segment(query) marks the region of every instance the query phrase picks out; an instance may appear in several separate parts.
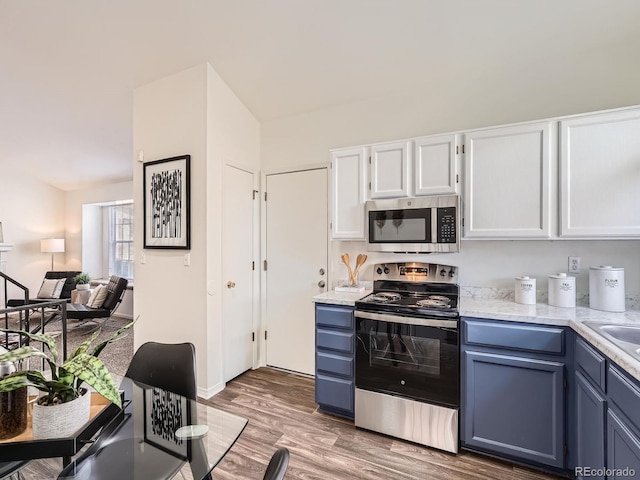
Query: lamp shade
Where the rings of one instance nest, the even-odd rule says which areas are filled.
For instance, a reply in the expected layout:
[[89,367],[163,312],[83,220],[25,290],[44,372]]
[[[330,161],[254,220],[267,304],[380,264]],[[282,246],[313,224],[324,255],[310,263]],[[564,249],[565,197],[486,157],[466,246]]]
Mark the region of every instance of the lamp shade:
[[46,253],[61,253],[65,251],[65,239],[50,238],[48,239],[41,239],[41,252]]

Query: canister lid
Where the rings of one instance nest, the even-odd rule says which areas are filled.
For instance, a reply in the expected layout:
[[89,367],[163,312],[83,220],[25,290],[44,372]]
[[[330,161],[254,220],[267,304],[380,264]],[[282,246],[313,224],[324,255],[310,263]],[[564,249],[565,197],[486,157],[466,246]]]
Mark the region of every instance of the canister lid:
[[606,266],[598,266],[596,267],[590,267],[590,270],[594,270],[611,271],[624,271],[624,268],[620,267]]
[[532,280],[532,278],[528,276],[524,276],[520,277],[516,277],[516,280],[521,281],[528,281]]
[[553,275],[548,276],[551,278],[567,278],[567,273],[560,272]]

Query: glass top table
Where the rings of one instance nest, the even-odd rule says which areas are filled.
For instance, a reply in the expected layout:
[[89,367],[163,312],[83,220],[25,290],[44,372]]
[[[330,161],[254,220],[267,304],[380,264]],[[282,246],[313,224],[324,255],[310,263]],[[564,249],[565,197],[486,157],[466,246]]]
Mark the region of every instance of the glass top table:
[[[180,472],[186,480],[199,480],[210,479],[211,472],[237,440],[247,424],[249,420],[161,389],[139,383],[125,377],[120,387],[124,392],[125,401],[123,410],[116,420],[107,423],[91,445],[83,451],[65,467],[58,479],[89,479],[93,480],[108,479],[170,479]],[[36,440],[43,448],[48,440]],[[42,458],[41,454],[32,458]]]

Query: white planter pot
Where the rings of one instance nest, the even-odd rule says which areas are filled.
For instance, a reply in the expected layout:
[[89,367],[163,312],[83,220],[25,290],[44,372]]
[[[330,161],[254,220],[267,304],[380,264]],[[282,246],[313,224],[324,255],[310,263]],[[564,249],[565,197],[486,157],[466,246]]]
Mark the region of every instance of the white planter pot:
[[84,395],[72,401],[61,404],[48,406],[44,406],[34,403],[32,414],[33,439],[60,438],[68,437],[70,436],[88,422],[90,417],[91,393],[87,391]]
[[76,289],[79,290],[89,290],[90,284],[86,283],[88,284],[76,284]]

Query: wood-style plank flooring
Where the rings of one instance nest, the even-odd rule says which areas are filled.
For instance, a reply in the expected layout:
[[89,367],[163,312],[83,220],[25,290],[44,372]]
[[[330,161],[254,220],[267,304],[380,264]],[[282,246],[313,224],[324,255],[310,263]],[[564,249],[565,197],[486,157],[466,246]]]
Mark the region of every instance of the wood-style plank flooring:
[[[214,480],[258,480],[262,478],[270,457],[278,447],[285,446],[290,450],[291,458],[285,479],[324,480],[538,480],[559,478],[466,452],[454,455],[355,428],[352,422],[317,411],[314,399],[314,379],[270,368],[261,368],[243,374],[229,383],[223,392],[203,402],[250,419],[240,438],[213,472]],[[58,459],[32,461],[23,472],[27,479],[55,479],[62,466]]]
[[290,451],[292,457],[285,479],[324,480],[333,479],[342,480],[361,479],[374,480],[535,480],[559,478],[465,452],[454,455],[355,428],[353,422],[319,412],[314,400],[314,379],[269,368],[261,368],[241,375],[228,384],[224,391],[204,402],[249,419],[249,423],[239,440],[214,471],[215,479],[261,479],[270,457],[279,446],[286,446]]

